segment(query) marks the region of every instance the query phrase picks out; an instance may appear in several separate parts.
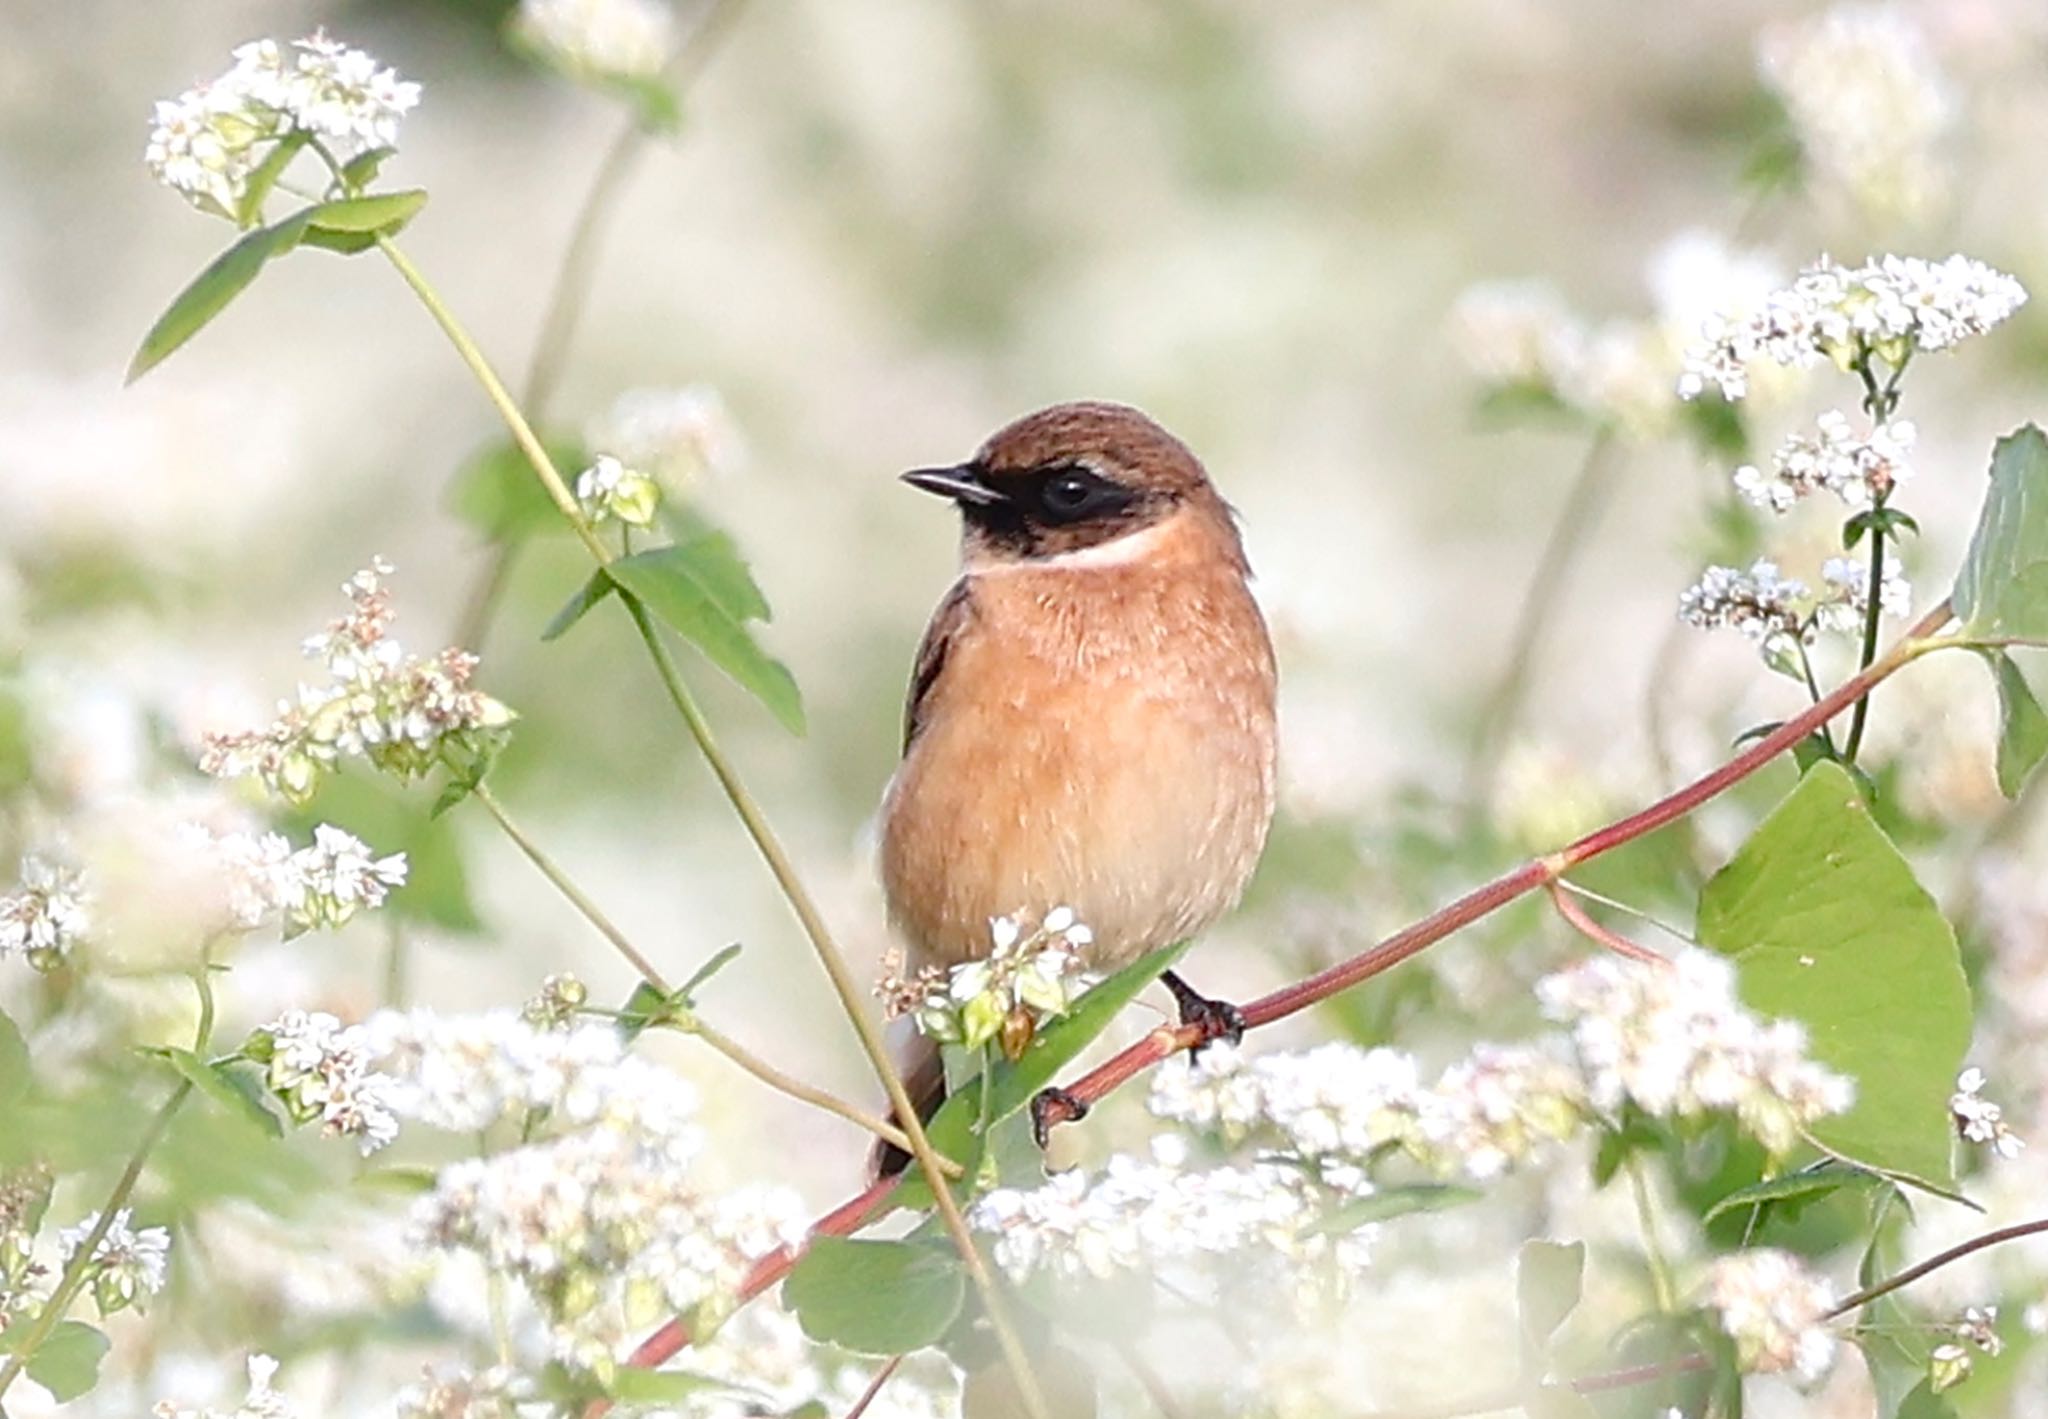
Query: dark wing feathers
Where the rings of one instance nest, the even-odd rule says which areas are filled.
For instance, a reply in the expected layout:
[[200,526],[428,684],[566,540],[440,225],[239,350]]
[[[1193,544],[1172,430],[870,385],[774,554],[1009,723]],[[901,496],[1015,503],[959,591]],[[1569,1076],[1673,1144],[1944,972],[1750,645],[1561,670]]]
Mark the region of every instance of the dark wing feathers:
[[954,584],[935,611],[918,650],[907,697],[904,727],[904,748],[906,753],[922,728],[925,703],[942,672],[952,641],[966,625],[972,614],[972,601],[969,580],[964,577]]

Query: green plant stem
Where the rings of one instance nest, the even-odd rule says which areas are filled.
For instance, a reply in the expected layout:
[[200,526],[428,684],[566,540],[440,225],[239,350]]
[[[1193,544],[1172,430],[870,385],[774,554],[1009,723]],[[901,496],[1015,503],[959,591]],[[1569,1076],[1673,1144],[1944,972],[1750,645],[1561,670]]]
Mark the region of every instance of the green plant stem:
[[[1885,565],[1885,530],[1881,521],[1874,521],[1870,529],[1871,557],[1862,640],[1858,671],[1868,668],[1876,660],[1882,615],[1882,590]],[[1847,739],[1842,752],[1844,763],[1854,766],[1863,740],[1871,698],[1867,696],[1858,701],[1853,711]],[[1886,500],[1881,495],[1872,503],[1875,510],[1882,511]]]
[[564,897],[640,974],[653,988],[664,996],[670,995],[672,989],[658,969],[575,883],[513,820],[487,784],[479,782],[472,795],[535,867]]
[[1665,1315],[1673,1314],[1677,1307],[1676,1290],[1659,1235],[1647,1179],[1640,1155],[1633,1151],[1628,1154],[1626,1166],[1643,1241],[1645,1256],[1659,1312]]
[[[152,1118],[100,1210],[94,1225],[76,1247],[50,1298],[29,1324],[24,1336],[0,1368],[0,1397],[4,1395],[17,1376],[24,1371],[83,1289],[95,1254],[138,1184],[148,1160],[176,1114],[194,1090],[190,1081],[181,1078]],[[209,974],[211,941],[203,949],[194,979],[199,1001],[199,1016],[194,1036],[193,1053],[204,1056],[210,1041],[216,1014]]]
[[1502,749],[1524,705],[1536,657],[1561,600],[1568,573],[1598,521],[1599,513],[1612,491],[1620,465],[1613,431],[1603,429],[1593,437],[1567,497],[1550,531],[1524,595],[1510,641],[1509,659],[1485,705],[1466,767],[1467,801],[1482,806],[1491,795]]
[[[908,1136],[888,1121],[864,1111],[830,1093],[788,1075],[692,1014],[687,1018],[673,1022],[676,1031],[702,1040],[707,1046],[768,1087],[853,1124],[908,1153]],[[950,1178],[964,1177],[964,1169],[952,1160],[941,1158],[941,1167]]]
[[[941,1218],[983,1303],[1032,1419],[1052,1419],[991,1273],[943,1176],[942,1160],[933,1148],[849,966],[759,806],[722,751],[643,605],[621,586],[618,597],[630,613],[673,705],[793,909],[887,1094],[913,1155],[928,1179]],[[378,247],[417,296],[481,385],[555,504],[600,567],[608,567],[614,558],[581,510],[548,453],[485,356],[421,272],[387,236],[378,235]]]

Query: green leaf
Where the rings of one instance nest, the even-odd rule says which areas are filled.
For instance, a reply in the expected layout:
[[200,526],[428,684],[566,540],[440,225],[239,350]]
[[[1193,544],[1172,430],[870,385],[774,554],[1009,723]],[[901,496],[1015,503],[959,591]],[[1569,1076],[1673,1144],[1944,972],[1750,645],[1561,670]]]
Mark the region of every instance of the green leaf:
[[545,642],[553,641],[568,631],[586,614],[615,591],[618,585],[606,570],[600,569],[588,577],[579,587],[577,591],[550,620],[542,632],[541,639]]
[[418,1196],[433,1192],[438,1180],[437,1169],[422,1165],[396,1165],[362,1171],[352,1181],[352,1186],[360,1190],[404,1196]]
[[209,264],[173,301],[146,334],[126,373],[126,382],[132,383],[173,353],[222,312],[253,281],[267,262],[299,243],[307,226],[304,212],[275,224],[250,231]]
[[408,223],[426,204],[429,195],[422,189],[409,189],[393,192],[338,199],[317,204],[302,214],[312,228],[322,231],[376,235],[391,235]]
[[[1152,953],[1086,991],[1069,1014],[1039,1031],[1017,1062],[998,1062],[991,1086],[990,1123],[997,1124],[1026,1107],[1039,1091],[1052,1083],[1057,1073],[1099,1036],[1132,999],[1178,961],[1193,944],[1188,940]],[[961,1163],[972,1179],[979,1160],[980,1089],[976,1086],[950,1096],[927,1125],[928,1137],[939,1154]],[[897,1206],[916,1208],[930,1205],[931,1195],[925,1179],[914,1170],[897,1189],[893,1199]]]
[[662,1407],[677,1405],[695,1396],[711,1393],[734,1393],[734,1386],[727,1381],[685,1371],[644,1368],[628,1365],[619,1367],[604,1386],[606,1394],[624,1404]]
[[1582,1296],[1586,1249],[1583,1242],[1563,1244],[1540,1240],[1525,1241],[1518,1255],[1516,1274],[1519,1325],[1522,1339],[1525,1371],[1539,1373],[1553,1335],[1577,1306]]
[[783,1302],[796,1312],[804,1333],[815,1340],[867,1355],[899,1355],[931,1345],[944,1335],[964,1303],[966,1276],[959,1257],[949,1249],[903,1241],[852,1240],[818,1236],[784,1283]]
[[1931,1379],[1924,1379],[1905,1396],[1896,1410],[1896,1419],[1957,1419],[1957,1411],[1948,1396],[1934,1392]]
[[1853,1169],[1830,1168],[1821,1170],[1796,1172],[1765,1180],[1729,1193],[1714,1203],[1700,1220],[1709,1224],[1725,1213],[1768,1204],[1807,1201],[1835,1192],[1843,1187],[1868,1181],[1872,1175]]
[[805,725],[800,692],[788,669],[765,653],[747,629],[746,621],[769,619],[769,607],[729,538],[714,531],[676,544],[620,559],[610,565],[609,575],[767,707],[792,733],[803,733]]
[[1415,1213],[1439,1211],[1468,1204],[1484,1196],[1479,1190],[1461,1185],[1443,1184],[1419,1184],[1384,1188],[1334,1209],[1311,1229],[1311,1234],[1334,1235],[1347,1234],[1365,1225]]
[[1986,649],[1983,653],[1996,679],[2000,708],[2000,728],[1996,754],[1996,775],[2000,790],[2008,799],[2017,798],[2029,774],[2048,753],[2048,719],[2016,661],[2002,650]]
[[1996,444],[1990,470],[1991,487],[1952,595],[1955,610],[1969,636],[2048,637],[2048,437],[2030,423]]
[[1851,778],[1837,763],[1817,763],[1702,892],[1698,920],[1699,940],[1735,960],[1741,997],[1755,1012],[1802,1023],[1813,1058],[1857,1082],[1853,1108],[1815,1123],[1811,1132],[1821,1147],[1851,1162],[1937,1186],[1951,1183],[1949,1098],[1971,1032],[1971,1002],[1952,930],[1899,852],[1876,824]]
[[4,1011],[0,1011],[0,1107],[13,1105],[26,1095],[31,1085],[32,1077],[28,1049],[19,1029]]
[[[535,534],[569,532],[569,525],[536,474],[523,451],[508,438],[488,445],[470,456],[455,473],[447,499],[450,510],[493,541],[512,540]],[[543,435],[543,447],[556,467],[571,477],[587,464],[587,451],[579,441],[561,434]]]
[[273,1138],[281,1138],[285,1132],[282,1121],[254,1096],[235,1082],[226,1064],[211,1064],[190,1050],[174,1047],[164,1047],[151,1051],[167,1061],[176,1072],[226,1111]]
[[54,1327],[25,1367],[28,1377],[48,1390],[59,1403],[67,1403],[89,1392],[98,1383],[100,1362],[111,1347],[107,1337],[93,1326],[74,1320],[64,1320]]
[[629,1043],[647,1030],[669,1018],[673,1011],[673,1003],[652,985],[644,980],[637,984],[619,1013],[616,1024],[624,1041]]
[[675,996],[686,1002],[693,1001],[695,992],[736,959],[744,949],[740,943],[732,942],[721,948],[710,957],[677,988]]
[[352,159],[340,169],[341,184],[348,190],[359,191],[375,179],[383,163],[396,154],[396,149],[388,146],[369,149]]
[[244,195],[235,215],[238,225],[245,228],[252,227],[260,221],[263,205],[290,162],[304,147],[311,135],[305,131],[295,129],[277,142],[263,160],[250,174],[245,185]]

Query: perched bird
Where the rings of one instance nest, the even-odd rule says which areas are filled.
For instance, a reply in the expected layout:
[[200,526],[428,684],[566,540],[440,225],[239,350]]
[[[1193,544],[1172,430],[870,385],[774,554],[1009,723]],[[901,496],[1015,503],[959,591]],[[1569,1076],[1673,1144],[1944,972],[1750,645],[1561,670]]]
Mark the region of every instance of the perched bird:
[[[917,654],[908,694],[902,761],[885,794],[881,817],[881,873],[891,919],[915,966],[955,964],[990,952],[992,917],[1040,919],[1056,906],[1070,907],[1094,932],[1089,965],[1107,971],[1202,931],[1238,901],[1263,847],[1274,807],[1276,667],[1266,625],[1247,585],[1249,570],[1233,514],[1186,445],[1134,407],[1085,401],[1048,407],[1001,428],[964,464],[906,472],[904,482],[956,502],[963,519],[961,575],[937,608]],[[935,1047],[917,1040],[905,1062],[920,1110],[935,1108],[944,1091]],[[1201,1019],[1214,1034],[1235,1035],[1235,1009],[1202,998],[1169,974],[1184,1019]]]

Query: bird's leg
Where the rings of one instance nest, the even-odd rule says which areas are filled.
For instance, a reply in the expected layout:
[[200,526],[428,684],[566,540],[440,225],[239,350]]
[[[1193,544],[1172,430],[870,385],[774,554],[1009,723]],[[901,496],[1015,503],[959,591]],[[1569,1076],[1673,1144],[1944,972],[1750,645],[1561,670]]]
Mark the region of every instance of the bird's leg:
[[1161,978],[1173,995],[1179,1008],[1181,1025],[1196,1027],[1201,1036],[1190,1048],[1198,1056],[1202,1050],[1218,1041],[1233,1045],[1240,1043],[1246,1024],[1243,1013],[1234,1004],[1205,997],[1194,990],[1173,971],[1165,971]]
[[1039,1091],[1031,1100],[1030,1111],[1034,1139],[1042,1151],[1047,1148],[1052,1128],[1061,1124],[1080,1121],[1088,1115],[1091,1105],[1069,1091],[1058,1087],[1048,1087]]

